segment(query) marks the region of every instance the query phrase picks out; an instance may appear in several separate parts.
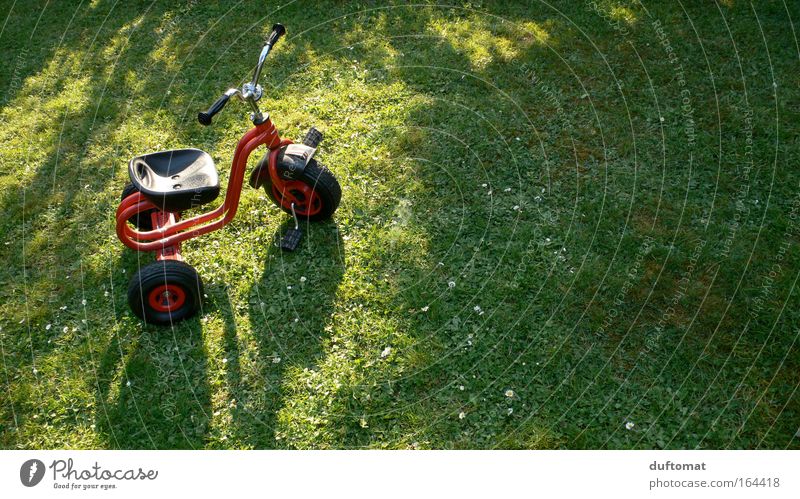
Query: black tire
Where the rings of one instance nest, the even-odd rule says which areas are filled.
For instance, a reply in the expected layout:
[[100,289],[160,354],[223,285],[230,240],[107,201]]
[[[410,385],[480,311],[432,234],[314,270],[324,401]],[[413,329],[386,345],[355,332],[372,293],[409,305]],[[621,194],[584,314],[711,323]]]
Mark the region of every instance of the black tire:
[[149,324],[168,325],[191,317],[200,309],[203,292],[203,284],[201,278],[193,267],[181,261],[169,260],[165,260],[152,263],[142,268],[134,275],[129,284],[128,291],[128,302],[131,309],[138,317]]
[[[141,231],[149,231],[153,230],[151,215],[155,210],[151,209],[134,215],[127,220]],[[128,196],[139,191],[132,183],[127,183],[124,188],[121,195],[121,200],[124,200]]]
[[[332,172],[323,166],[319,165],[313,158],[306,166],[300,181],[311,187],[318,198],[321,205],[317,211],[311,214],[304,214],[301,210],[297,210],[298,218],[303,218],[312,221],[318,221],[330,218],[339,206],[341,199],[341,187]],[[285,212],[291,214],[291,204],[284,203],[279,193],[276,193],[270,178],[267,176],[263,185],[267,194],[272,201]]]

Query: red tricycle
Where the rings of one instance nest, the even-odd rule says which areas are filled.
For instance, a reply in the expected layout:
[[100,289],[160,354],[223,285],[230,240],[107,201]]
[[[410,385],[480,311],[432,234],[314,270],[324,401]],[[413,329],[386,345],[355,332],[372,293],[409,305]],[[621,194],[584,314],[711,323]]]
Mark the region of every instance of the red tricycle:
[[209,154],[197,149],[181,149],[155,152],[135,157],[129,163],[130,182],[123,190],[121,202],[116,212],[116,233],[125,245],[137,251],[153,251],[157,260],[139,269],[129,283],[128,302],[133,312],[147,323],[166,325],[191,317],[200,309],[203,292],[202,280],[194,268],[185,262],[181,255],[181,242],[222,228],[236,216],[248,158],[258,146],[265,145],[268,150],[251,173],[249,183],[254,188],[264,188],[269,198],[280,208],[294,217],[294,228],[288,229],[280,242],[281,249],[292,251],[298,246],[301,236],[298,218],[314,221],[330,218],[340,203],[341,189],[334,175],[313,158],[323,135],[312,126],[301,145],[280,137],[268,114],[260,111],[257,103],[264,91],[258,83],[264,62],[271,49],[285,32],[283,25],[276,24],[263,47],[251,81],[238,88],[228,89],[207,111],[198,113],[198,121],[205,126],[211,125],[213,116],[223,109],[231,97],[236,96],[251,107],[250,118],[254,125],[239,141],[233,156],[231,171],[222,205],[215,209],[184,219],[181,213],[213,202],[220,194],[220,183],[214,162]]

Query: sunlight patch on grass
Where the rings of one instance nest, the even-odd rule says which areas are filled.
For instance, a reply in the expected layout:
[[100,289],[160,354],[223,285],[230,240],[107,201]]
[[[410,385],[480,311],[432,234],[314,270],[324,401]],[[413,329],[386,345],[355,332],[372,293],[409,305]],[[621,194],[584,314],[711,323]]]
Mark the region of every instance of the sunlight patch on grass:
[[179,56],[180,50],[177,44],[179,43],[174,32],[168,32],[161,41],[161,43],[149,55],[150,63],[155,64],[160,63],[163,70],[170,74],[174,74],[180,71],[182,63]]
[[102,49],[100,53],[103,60],[107,63],[106,75],[116,70],[115,64],[122,54],[130,45],[130,39],[134,32],[140,28],[145,19],[143,15],[117,29],[116,33]]
[[630,9],[622,6],[617,5],[610,8],[610,14],[612,18],[619,21],[623,21],[630,25],[634,23],[637,19],[637,15]]
[[375,32],[391,32],[393,20],[386,12],[382,12],[370,19],[370,23],[356,24],[344,36],[344,50],[351,51],[357,48],[367,64],[373,67],[387,66],[393,64],[401,55],[400,51],[392,44],[398,40],[394,37],[373,36]]
[[[592,9],[597,9],[598,12],[602,12],[604,17],[608,20],[621,22],[625,22],[628,26],[635,24],[639,17],[630,7],[613,0],[602,0],[591,4]],[[628,4],[632,6],[637,2],[632,2]]]
[[550,36],[549,23],[541,23],[530,21],[518,23],[517,30],[524,32],[526,34],[520,41],[524,47],[535,43],[545,44],[554,42]]
[[[139,113],[134,113],[111,133],[111,142],[122,146],[133,143],[137,144],[137,151],[131,150],[130,155],[136,155],[154,151],[167,149],[181,146],[173,132],[174,117],[167,110],[150,110]],[[127,179],[127,163],[130,158],[125,157],[119,158],[118,173]]]
[[6,105],[0,113],[0,140],[3,144],[2,159],[5,164],[24,165],[24,174],[14,177],[13,182],[24,184],[41,169],[51,165],[45,164],[59,146],[60,126],[54,126],[54,122],[60,124],[82,111],[88,106],[91,80],[88,76],[71,73],[71,68],[83,54],[77,52],[59,55],[63,59],[55,58],[39,73],[26,79],[19,94]]
[[461,20],[453,22],[447,22],[441,19],[431,20],[428,26],[428,30],[448,43],[457,51],[463,53],[467,56],[473,69],[483,69],[493,62],[508,62],[520,55],[519,46],[514,40],[495,34],[486,24],[475,19]]
[[[241,403],[231,392],[231,387],[227,380],[231,374],[229,370],[233,369],[229,355],[224,344],[225,340],[218,332],[226,329],[223,318],[216,314],[212,314],[203,319],[203,325],[206,332],[203,337],[205,352],[208,362],[208,378],[211,391],[209,431],[209,439],[216,442],[221,443],[231,437],[231,430],[234,417],[233,413]],[[241,355],[236,360],[237,364],[241,362]],[[238,338],[233,339],[239,344]]]

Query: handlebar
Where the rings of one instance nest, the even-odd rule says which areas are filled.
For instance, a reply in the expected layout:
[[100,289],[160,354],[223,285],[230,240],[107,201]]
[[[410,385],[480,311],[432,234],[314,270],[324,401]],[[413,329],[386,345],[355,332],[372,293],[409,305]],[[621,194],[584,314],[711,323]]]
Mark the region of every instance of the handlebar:
[[283,25],[277,23],[272,26],[272,31],[265,42],[263,47],[251,82],[244,85],[242,90],[232,88],[227,91],[210,106],[207,111],[198,113],[198,120],[202,125],[207,126],[211,124],[213,116],[219,112],[224,108],[231,96],[237,95],[243,100],[249,103],[253,109],[254,115],[260,119],[260,114],[256,102],[261,97],[261,88],[258,83],[264,62],[274,44],[287,32]]
[[207,126],[211,124],[213,116],[222,110],[228,102],[229,98],[239,92],[238,89],[232,88],[227,91],[211,105],[207,111],[198,113],[198,120],[202,125]]
[[286,32],[284,26],[278,23],[273,26],[272,30],[265,43],[260,54],[258,63],[254,72],[251,84],[253,86],[257,85],[264,62],[272,47]]
[[273,25],[271,34],[269,36],[266,42],[266,46],[267,45],[273,46],[286,32],[285,27],[279,23]]

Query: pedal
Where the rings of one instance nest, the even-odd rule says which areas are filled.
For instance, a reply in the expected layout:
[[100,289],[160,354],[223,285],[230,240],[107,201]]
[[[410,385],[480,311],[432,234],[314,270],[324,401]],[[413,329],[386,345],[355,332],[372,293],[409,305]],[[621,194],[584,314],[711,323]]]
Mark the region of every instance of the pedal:
[[280,241],[280,248],[285,251],[295,251],[297,247],[298,247],[303,235],[302,231],[299,229],[295,229],[289,228],[283,236]]
[[295,204],[292,202],[291,209],[295,224],[294,228],[288,229],[281,239],[280,243],[281,250],[293,252],[298,247],[303,235],[302,231],[299,227],[299,223],[295,211]]
[[322,141],[323,137],[322,133],[315,128],[313,126],[307,133],[303,140],[303,144],[309,147],[317,148],[320,142]]

